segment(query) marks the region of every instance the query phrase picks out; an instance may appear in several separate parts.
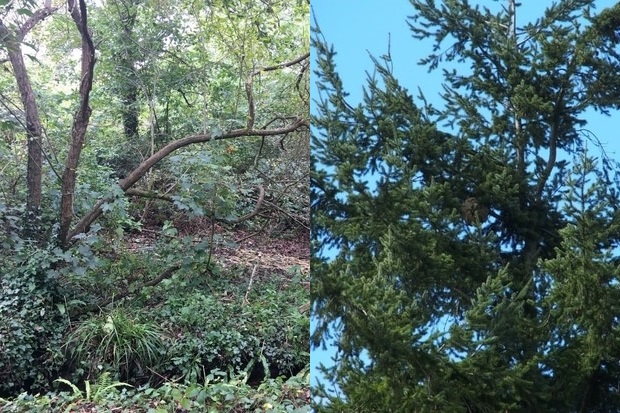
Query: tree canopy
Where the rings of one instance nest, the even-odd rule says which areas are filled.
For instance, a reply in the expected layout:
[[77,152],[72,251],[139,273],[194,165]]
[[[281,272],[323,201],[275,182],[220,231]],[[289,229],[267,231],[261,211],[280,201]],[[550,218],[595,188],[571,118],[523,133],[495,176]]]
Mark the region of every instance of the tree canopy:
[[564,0],[553,3],[532,23],[517,25],[521,5],[512,0],[488,7],[457,0],[435,1],[411,0],[412,15],[407,21],[414,39],[433,39],[434,47],[420,64],[437,71],[446,63],[457,62],[460,69],[445,70],[441,108],[427,103],[422,88],[415,98],[394,76],[390,54],[373,59],[375,70],[364,87],[362,103],[351,105],[334,61],[335,51],[315,24],[312,42],[316,54],[318,95],[312,122],[312,297],[318,325],[311,338],[315,348],[335,338],[337,353],[335,365],[324,369],[326,378],[337,385],[338,393],[330,392],[324,383],[314,388],[317,411],[449,411],[453,412],[544,411],[614,411],[620,408],[618,355],[620,334],[617,303],[620,291],[616,249],[620,239],[618,215],[618,164],[608,157],[599,141],[587,133],[586,110],[592,109],[614,116],[620,104],[619,6],[595,12],[593,0]]
[[[236,379],[245,387],[249,379],[300,375],[299,388],[309,379],[303,370],[308,361],[308,295],[303,248],[307,249],[309,225],[309,0],[268,0],[253,2],[238,0],[179,1],[157,0],[0,0],[0,321],[0,397],[15,396],[21,391],[46,394],[58,377],[78,383],[88,380],[103,389],[116,380],[136,385],[193,384]],[[233,248],[226,258],[232,257],[242,241],[281,242],[282,233],[289,237],[300,262],[282,259],[277,267],[263,256],[245,278],[246,259],[219,278],[223,265],[215,248]],[[184,408],[220,409],[263,405],[263,396],[251,400],[245,395],[222,402],[193,387],[191,404],[183,394]],[[298,404],[307,392],[292,392],[271,405]],[[169,390],[161,390],[162,400],[170,397]],[[131,403],[125,392],[122,403]]]
[[[119,196],[102,196],[85,211],[76,211],[76,190],[80,185],[77,166],[90,156],[103,163],[114,158],[121,193],[127,192],[159,162],[178,149],[204,142],[243,137],[283,136],[308,127],[307,117],[308,93],[304,80],[308,57],[303,22],[308,3],[301,1],[295,3],[269,2],[252,5],[241,2],[211,2],[203,7],[185,2],[112,1],[89,7],[84,2],[69,2],[63,7],[62,3],[5,2],[0,32],[6,57],[3,62],[5,66],[2,123],[9,140],[22,126],[28,137],[26,206],[31,218],[31,234],[45,234],[48,229],[37,227],[44,194],[60,182],[58,242],[65,249],[101,215],[103,205]],[[23,154],[7,140],[17,163]],[[70,144],[65,147],[54,136],[71,136]],[[56,178],[49,181],[44,179],[48,169]]]

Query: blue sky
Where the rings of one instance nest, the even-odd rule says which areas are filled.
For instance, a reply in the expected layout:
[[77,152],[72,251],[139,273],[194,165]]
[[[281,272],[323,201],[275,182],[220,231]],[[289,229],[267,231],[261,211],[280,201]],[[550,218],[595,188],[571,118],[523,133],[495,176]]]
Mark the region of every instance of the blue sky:
[[[414,10],[407,0],[392,0],[388,1],[370,0],[351,1],[325,0],[312,0],[312,22],[316,19],[328,43],[333,44],[337,53],[336,60],[338,72],[343,80],[345,90],[350,93],[349,102],[354,105],[361,100],[362,86],[366,84],[366,72],[372,72],[372,64],[369,53],[378,58],[387,52],[389,43],[395,73],[403,86],[407,87],[412,95],[417,96],[417,90],[420,86],[429,102],[441,107],[441,101],[438,97],[442,81],[441,70],[429,73],[425,67],[418,66],[417,61],[431,52],[432,43],[413,39],[406,22],[406,17],[412,15]],[[608,156],[620,161],[620,142],[618,138],[617,113],[609,117],[592,112],[588,112],[586,117],[588,121],[586,128],[602,143]],[[517,25],[534,20],[552,2],[551,1],[523,2],[524,6],[519,8]],[[330,365],[334,350],[333,346],[324,351],[320,349],[313,350],[311,356],[311,364],[313,379],[318,376],[316,368],[320,363]],[[615,4],[615,0],[601,0],[596,3],[598,11]],[[488,0],[489,7],[504,3]],[[314,325],[311,321],[311,330]]]

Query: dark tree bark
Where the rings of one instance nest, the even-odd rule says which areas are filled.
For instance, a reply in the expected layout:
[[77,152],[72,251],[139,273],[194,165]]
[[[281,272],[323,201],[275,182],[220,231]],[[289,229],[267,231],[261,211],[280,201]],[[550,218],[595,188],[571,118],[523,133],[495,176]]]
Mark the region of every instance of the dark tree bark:
[[122,35],[122,48],[120,53],[117,53],[115,61],[118,61],[121,79],[119,82],[122,87],[119,91],[120,96],[123,103],[122,114],[124,133],[125,137],[129,142],[138,137],[139,129],[139,108],[137,104],[139,91],[136,70],[134,65],[138,58],[136,51],[136,45],[133,41],[132,36],[136,18],[136,7],[137,3],[133,0],[119,0],[114,3],[117,9]]
[[26,117],[26,129],[28,158],[27,165],[27,211],[28,215],[27,220],[30,224],[28,229],[29,235],[34,235],[41,205],[42,187],[42,148],[41,144],[42,128],[38,111],[35,95],[28,76],[20,46],[17,43],[17,49],[9,52],[9,58],[11,62],[19,90]]
[[37,238],[42,194],[42,127],[35,95],[28,74],[25,64],[21,47],[21,43],[28,32],[38,23],[54,12],[58,8],[53,8],[50,4],[46,4],[44,8],[36,11],[23,25],[13,32],[0,19],[0,35],[7,46],[7,53],[13,69],[13,73],[18,87],[25,115],[25,121],[28,159],[27,164],[27,200],[26,204],[27,210],[26,223],[24,227],[26,237]]
[[75,115],[72,130],[71,142],[65,166],[65,170],[62,176],[60,222],[59,239],[62,245],[65,245],[73,216],[73,208],[74,194],[79,160],[84,144],[85,137],[91,112],[89,101],[93,78],[95,61],[95,49],[93,44],[90,30],[88,26],[86,5],[84,0],[79,0],[78,4],[73,0],[69,0],[68,5],[71,15],[81,36],[82,42],[82,53],[81,82],[79,91],[80,103]]

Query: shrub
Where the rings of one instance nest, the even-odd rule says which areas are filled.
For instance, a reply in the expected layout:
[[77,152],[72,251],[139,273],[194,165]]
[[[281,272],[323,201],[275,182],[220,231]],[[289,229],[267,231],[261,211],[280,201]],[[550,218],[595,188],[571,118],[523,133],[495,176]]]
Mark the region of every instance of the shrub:
[[96,377],[100,371],[111,371],[125,378],[145,377],[147,367],[151,367],[160,362],[164,352],[162,337],[163,331],[154,323],[141,320],[139,316],[133,316],[120,306],[110,312],[91,317],[81,322],[69,336],[65,347],[72,364],[77,367],[77,373],[84,372],[91,377]]
[[[170,326],[173,338],[167,346],[170,363],[159,373],[169,376],[183,376],[186,383],[195,382],[204,379],[204,373],[216,368],[251,373],[253,379],[264,376],[283,375],[289,376],[296,373],[309,362],[309,319],[307,314],[300,314],[297,309],[298,303],[308,299],[304,289],[279,290],[269,283],[259,282],[253,285],[256,293],[249,304],[242,303],[247,285],[211,282],[209,293],[196,288],[191,292],[180,293],[171,287],[167,292],[166,301],[154,315],[162,324]],[[170,286],[183,281],[172,278]]]
[[264,412],[280,413],[289,412],[305,413],[310,411],[309,376],[309,368],[305,368],[302,372],[286,380],[281,378],[264,380],[257,388],[247,384],[247,374],[241,374],[228,378],[226,373],[216,370],[209,373],[202,384],[194,383],[187,385],[171,382],[167,382],[156,388],[145,386],[135,389],[127,388],[125,383],[113,382],[110,377],[104,375],[94,384],[83,391],[64,379],[59,381],[71,387],[72,392],[50,392],[44,395],[34,396],[24,393],[11,400],[0,399],[0,412],[24,413],[43,412],[47,413],[64,412],[100,412],[123,411],[140,413],[193,412]]
[[0,392],[8,394],[21,389],[37,390],[48,385],[52,378],[56,376],[64,361],[60,350],[62,343],[62,335],[67,325],[67,320],[61,315],[62,304],[56,301],[54,282],[50,280],[42,281],[39,273],[28,272],[27,270],[9,271],[0,277]]

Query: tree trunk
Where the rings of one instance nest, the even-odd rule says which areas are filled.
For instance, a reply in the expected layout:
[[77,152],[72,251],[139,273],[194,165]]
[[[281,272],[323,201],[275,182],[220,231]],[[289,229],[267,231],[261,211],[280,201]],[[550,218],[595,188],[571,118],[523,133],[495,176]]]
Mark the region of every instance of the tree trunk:
[[72,131],[71,142],[62,178],[59,240],[61,245],[66,246],[69,240],[68,236],[73,216],[73,206],[78,164],[83,146],[91,112],[89,105],[89,98],[92,87],[95,61],[95,50],[87,22],[87,12],[84,0],[79,0],[79,5],[73,0],[69,0],[68,4],[71,15],[80,33],[82,40],[82,74],[79,92],[80,98],[80,104],[74,116]]
[[45,7],[34,12],[29,19],[22,24],[18,29],[10,30],[0,19],[0,36],[3,40],[13,69],[13,74],[17,83],[25,115],[28,160],[27,165],[27,198],[26,203],[27,211],[24,228],[26,238],[40,238],[39,224],[42,193],[42,128],[35,96],[26,68],[21,48],[21,43],[26,34],[39,22],[54,12],[56,8],[51,7],[51,3],[46,1]]
[[119,21],[122,27],[123,39],[120,53],[117,53],[116,60],[118,61],[121,78],[120,83],[124,86],[120,93],[123,104],[122,115],[125,136],[128,142],[133,142],[138,137],[139,121],[138,92],[138,81],[136,71],[135,64],[138,59],[137,52],[137,43],[134,43],[132,38],[136,17],[136,13],[137,1],[131,1],[124,4],[124,7],[118,7],[119,13]]
[[28,158],[27,165],[27,212],[25,229],[27,237],[37,237],[40,220],[40,212],[42,192],[42,128],[35,96],[28,76],[20,46],[16,44],[15,49],[9,48],[9,56],[17,82],[26,118],[26,129]]

